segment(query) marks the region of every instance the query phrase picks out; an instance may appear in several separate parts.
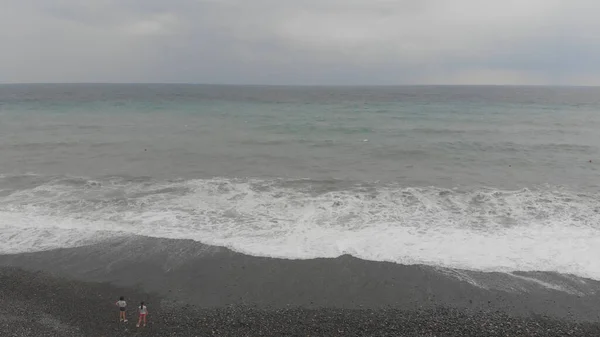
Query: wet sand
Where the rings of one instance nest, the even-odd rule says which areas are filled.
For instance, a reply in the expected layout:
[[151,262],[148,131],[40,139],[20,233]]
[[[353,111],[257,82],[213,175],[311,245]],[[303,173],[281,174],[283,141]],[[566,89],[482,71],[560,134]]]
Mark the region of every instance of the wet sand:
[[[404,266],[391,263],[365,261],[347,256],[334,259],[290,260],[254,257],[236,253],[224,248],[207,246],[190,241],[141,238],[126,238],[84,247],[35,253],[0,256],[0,326],[12,336],[212,336],[563,336],[600,336],[598,282],[550,273],[518,273],[513,276],[499,273],[478,273],[418,266]],[[151,324],[144,329],[136,329],[132,306],[141,300],[148,302]],[[121,294],[129,299],[131,320],[126,324],[120,323],[114,302]]]

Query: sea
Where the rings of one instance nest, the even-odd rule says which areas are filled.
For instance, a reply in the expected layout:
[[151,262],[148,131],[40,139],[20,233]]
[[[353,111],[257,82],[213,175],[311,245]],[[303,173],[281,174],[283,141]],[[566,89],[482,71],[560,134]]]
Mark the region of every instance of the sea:
[[583,87],[453,86],[343,87],[231,86],[160,84],[26,84],[0,86],[0,255],[82,246],[131,235],[188,240],[225,247],[249,255],[291,259],[332,258],[347,254],[366,260],[428,265],[477,271],[547,271],[600,280],[600,88]]

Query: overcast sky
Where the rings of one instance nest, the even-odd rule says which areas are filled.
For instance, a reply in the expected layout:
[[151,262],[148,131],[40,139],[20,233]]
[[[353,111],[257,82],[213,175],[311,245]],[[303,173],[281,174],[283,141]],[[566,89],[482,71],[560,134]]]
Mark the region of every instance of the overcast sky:
[[165,82],[255,84],[377,84],[507,84],[600,85],[600,0],[253,0],[0,0],[0,82]]

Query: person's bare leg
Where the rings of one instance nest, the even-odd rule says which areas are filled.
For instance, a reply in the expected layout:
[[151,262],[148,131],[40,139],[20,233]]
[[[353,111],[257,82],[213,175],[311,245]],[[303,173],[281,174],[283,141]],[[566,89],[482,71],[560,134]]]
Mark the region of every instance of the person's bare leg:
[[125,322],[129,322],[128,321],[126,317],[126,312],[122,312],[123,317],[123,321]]
[[142,316],[140,316],[138,320],[138,322],[136,326],[137,327],[139,327],[141,323],[142,319]]
[[145,328],[146,324],[146,316],[148,315],[144,315],[143,318],[143,325]]

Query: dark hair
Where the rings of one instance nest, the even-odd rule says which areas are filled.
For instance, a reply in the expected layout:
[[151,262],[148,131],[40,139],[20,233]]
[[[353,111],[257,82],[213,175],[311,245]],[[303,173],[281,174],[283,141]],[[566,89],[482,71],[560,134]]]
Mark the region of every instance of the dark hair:
[[142,310],[144,305],[144,304],[143,300],[140,304],[140,310]]
[[120,300],[123,301],[124,299],[123,295],[122,297],[121,295]]

